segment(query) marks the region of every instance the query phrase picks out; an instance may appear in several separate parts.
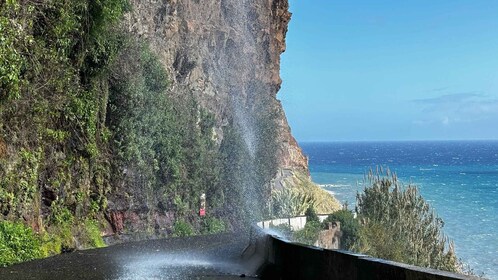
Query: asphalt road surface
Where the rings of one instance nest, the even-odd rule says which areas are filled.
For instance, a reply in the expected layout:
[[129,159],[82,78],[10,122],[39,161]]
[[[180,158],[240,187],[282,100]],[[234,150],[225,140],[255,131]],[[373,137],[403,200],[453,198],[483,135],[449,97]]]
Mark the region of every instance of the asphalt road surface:
[[116,245],[105,248],[79,251],[63,254],[48,258],[24,263],[0,269],[0,279],[35,279],[39,280],[48,279],[89,279],[124,280],[149,279],[257,279],[257,270],[262,266],[262,261],[254,257],[243,256],[242,253],[249,243],[249,236],[245,234],[228,234],[179,238],[134,242]]

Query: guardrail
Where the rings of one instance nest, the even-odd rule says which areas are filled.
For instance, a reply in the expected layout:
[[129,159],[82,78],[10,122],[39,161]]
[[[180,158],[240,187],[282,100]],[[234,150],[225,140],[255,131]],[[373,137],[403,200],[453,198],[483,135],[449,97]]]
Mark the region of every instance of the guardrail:
[[[251,251],[264,259],[266,264],[261,271],[262,279],[350,279],[355,280],[378,279],[427,280],[482,279],[433,269],[419,267],[375,258],[366,255],[340,250],[329,250],[289,241],[275,235],[271,235],[264,230],[262,226],[269,225],[269,221],[264,221],[253,227],[251,235]],[[286,219],[277,219],[273,221],[274,226],[280,222],[292,224],[292,220]]]
[[[283,224],[287,224],[293,231],[296,231],[304,228],[305,224],[306,224],[307,218],[306,216],[295,216],[297,217],[284,218],[280,218],[262,221],[257,223],[257,224],[260,228],[267,229],[271,227],[272,226],[278,226]],[[328,217],[328,214],[320,214],[318,215],[317,215],[321,223],[322,222]]]

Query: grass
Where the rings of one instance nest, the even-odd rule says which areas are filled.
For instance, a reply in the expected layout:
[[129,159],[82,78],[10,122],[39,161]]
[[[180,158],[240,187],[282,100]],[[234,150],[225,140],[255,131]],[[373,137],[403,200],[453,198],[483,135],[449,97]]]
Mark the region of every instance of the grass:
[[[332,213],[342,208],[341,204],[337,199],[314,183],[311,180],[308,176],[302,173],[295,172],[292,177],[285,179],[285,185],[290,186],[294,191],[303,195],[312,197],[314,203],[313,207],[317,212],[319,214],[325,214]],[[304,210],[308,209],[306,207]]]

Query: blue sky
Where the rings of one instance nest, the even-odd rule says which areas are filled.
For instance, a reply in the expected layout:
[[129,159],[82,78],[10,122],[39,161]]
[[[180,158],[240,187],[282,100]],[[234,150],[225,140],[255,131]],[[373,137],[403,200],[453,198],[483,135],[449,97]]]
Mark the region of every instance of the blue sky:
[[290,0],[293,15],[287,36],[287,49],[282,58],[281,72],[283,81],[282,88],[278,96],[282,101],[294,135],[298,141],[409,140],[498,139],[498,1],[418,0],[406,1]]

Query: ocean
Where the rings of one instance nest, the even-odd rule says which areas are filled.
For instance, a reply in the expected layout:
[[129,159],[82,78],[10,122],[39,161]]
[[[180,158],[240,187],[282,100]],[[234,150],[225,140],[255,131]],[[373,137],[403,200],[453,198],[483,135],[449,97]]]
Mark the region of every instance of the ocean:
[[418,142],[342,142],[320,143],[299,143],[309,158],[309,166],[313,181],[332,193],[343,203],[347,201],[350,209],[354,209],[356,191],[362,191],[364,174],[369,170],[381,166],[395,172],[404,184],[412,183],[418,186],[422,195],[433,207],[445,223],[444,228],[445,234],[454,240],[457,256],[479,273],[484,273],[486,278],[498,280],[498,141],[443,141],[431,142],[422,141]]

